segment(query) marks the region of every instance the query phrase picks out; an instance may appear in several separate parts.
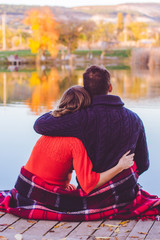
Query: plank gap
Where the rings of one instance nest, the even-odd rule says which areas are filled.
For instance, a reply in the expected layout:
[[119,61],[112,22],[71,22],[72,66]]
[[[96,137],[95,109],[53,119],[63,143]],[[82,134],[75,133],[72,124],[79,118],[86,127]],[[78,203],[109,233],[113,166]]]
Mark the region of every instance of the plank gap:
[[35,223],[34,223],[22,232],[21,234],[23,234],[31,228],[40,221],[38,220],[33,220],[27,219],[30,221],[35,221]]
[[[76,228],[80,223],[76,221],[77,222],[63,222],[63,221],[59,223],[61,225],[56,227],[56,228],[54,227],[52,231],[48,232],[45,236],[45,238],[50,239],[54,238],[53,239],[55,240],[58,239],[58,240],[62,238],[62,239],[69,235],[72,231],[73,229],[75,230]],[[68,240],[68,237],[67,238]]]
[[60,223],[62,222],[57,222],[59,223],[55,223],[55,225],[54,225],[48,230],[47,231],[47,232],[43,234],[44,237],[47,233],[53,231],[51,230],[55,228],[54,227]]
[[153,223],[151,227],[149,229],[144,239],[147,239],[148,234],[149,236],[150,231],[155,223],[157,221],[153,221]]
[[6,214],[5,212],[1,212],[0,210],[0,218]]
[[[8,227],[10,227],[15,223],[21,219],[22,218],[19,218],[13,222],[10,224],[9,224],[5,227],[4,228],[4,229],[0,231],[0,232],[4,232]],[[3,214],[3,216],[4,216],[4,215]]]
[[[113,234],[114,235],[117,229],[118,229],[123,226],[120,224],[124,221],[122,219],[121,221],[118,225],[118,226],[113,229],[115,230],[112,230],[112,232],[110,236],[111,238]],[[115,235],[114,237],[116,237]]]
[[78,222],[80,223],[76,225],[66,236],[66,237],[72,233],[82,222]]
[[[127,239],[127,238],[137,223],[137,221],[136,220],[132,220],[128,219],[129,220],[123,220],[119,223],[117,228],[115,229],[111,235],[111,237],[114,237],[120,240]],[[122,224],[123,223],[125,224]],[[117,230],[119,231],[116,231]]]
[[[25,240],[29,240],[31,239],[30,236],[32,236],[32,238],[36,240],[40,240],[40,239],[44,238],[44,234],[49,231],[47,230],[50,229],[57,223],[57,221],[45,220],[39,220],[38,222],[33,225],[32,226],[32,227],[28,229],[28,230],[24,232],[23,236]],[[45,238],[47,238],[46,235]],[[47,234],[48,236],[48,233]]]
[[146,239],[149,233],[153,226],[155,222],[154,220],[153,223],[149,229],[144,239]]
[[[143,222],[141,218],[136,224],[135,226],[130,233],[127,238],[127,240],[129,240],[133,238],[133,236],[137,237],[137,238],[142,240],[143,238],[143,240],[147,237],[145,236],[147,235],[149,230],[152,229],[154,222],[155,221],[150,220],[144,221]],[[142,232],[146,233],[146,235],[140,233]]]
[[[96,229],[92,232],[93,233],[89,235],[91,236],[88,236],[87,240],[88,240],[88,239],[93,237],[94,239],[94,235],[93,235],[97,230]],[[102,220],[102,221],[98,226],[99,228],[101,224],[102,224],[107,220],[106,219]]]

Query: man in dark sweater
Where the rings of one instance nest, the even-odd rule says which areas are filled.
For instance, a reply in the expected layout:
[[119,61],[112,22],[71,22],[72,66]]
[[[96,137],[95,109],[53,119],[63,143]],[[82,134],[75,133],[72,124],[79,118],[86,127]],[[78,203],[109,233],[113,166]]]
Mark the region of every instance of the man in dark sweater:
[[110,74],[106,69],[98,66],[92,66],[87,69],[83,75],[84,87],[90,94],[92,98],[92,104],[87,108],[59,117],[54,117],[49,113],[44,114],[36,120],[34,127],[35,131],[43,135],[54,136],[70,136],[79,138],[83,143],[93,164],[93,170],[97,172],[102,172],[112,167],[116,164],[123,154],[130,150],[135,153],[135,161],[137,165],[139,175],[148,169],[149,165],[148,152],[145,133],[142,121],[137,115],[137,114],[124,107],[124,104],[118,96],[111,95],[107,94],[112,91],[112,86],[110,82]]

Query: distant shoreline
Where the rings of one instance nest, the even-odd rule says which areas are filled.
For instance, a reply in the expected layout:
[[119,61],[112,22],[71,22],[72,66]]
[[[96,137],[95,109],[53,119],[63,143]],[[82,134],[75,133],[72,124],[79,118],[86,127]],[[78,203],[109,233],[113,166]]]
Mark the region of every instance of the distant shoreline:
[[[62,62],[76,60],[76,59],[80,61],[81,59],[85,61],[90,61],[94,58],[96,58],[102,61],[109,58],[116,61],[116,60],[125,59],[129,58],[131,55],[131,49],[115,49],[111,50],[111,49],[106,51],[98,50],[91,50],[93,51],[85,50],[77,50],[73,52],[72,53],[71,55],[67,55],[67,51],[66,53],[65,51],[63,57],[60,50],[56,58],[52,58],[47,51],[46,55],[46,59],[43,61],[39,60],[42,62],[46,62],[55,61]],[[23,49],[25,50],[14,50],[0,51],[0,60],[1,64],[5,64],[9,63],[9,60],[10,56],[16,57],[22,61],[22,63],[25,62],[33,64],[36,63],[36,54],[30,53],[32,52],[28,49]],[[104,52],[103,57],[102,59],[102,53]]]

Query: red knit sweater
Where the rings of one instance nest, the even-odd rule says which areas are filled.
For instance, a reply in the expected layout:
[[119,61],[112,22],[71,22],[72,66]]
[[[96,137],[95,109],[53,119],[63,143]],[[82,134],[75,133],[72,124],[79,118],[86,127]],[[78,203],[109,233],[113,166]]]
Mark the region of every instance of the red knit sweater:
[[31,155],[26,165],[25,164],[25,169],[36,175],[40,177],[47,182],[56,185],[66,188],[69,183],[71,179],[72,171],[74,169],[76,173],[77,177],[82,189],[87,193],[88,193],[95,187],[99,180],[100,174],[92,171],[92,163],[89,158],[86,150],[83,144],[79,139],[71,137],[56,137],[42,136],[37,142],[34,147],[32,151]]

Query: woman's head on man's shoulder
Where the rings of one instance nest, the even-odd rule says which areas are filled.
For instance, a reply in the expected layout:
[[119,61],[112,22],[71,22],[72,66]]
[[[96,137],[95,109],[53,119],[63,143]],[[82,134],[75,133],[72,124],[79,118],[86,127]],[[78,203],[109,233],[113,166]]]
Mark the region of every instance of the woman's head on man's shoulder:
[[71,87],[65,91],[60,100],[58,104],[56,109],[51,114],[55,117],[59,117],[64,115],[68,113],[72,113],[80,109],[88,107],[91,103],[91,98],[97,95],[104,95],[112,91],[112,86],[110,82],[110,74],[105,68],[100,66],[93,65],[89,67],[88,67],[84,73],[83,75],[83,79],[84,87],[77,85]]
[[57,107],[52,113],[53,116],[55,117],[59,117],[68,113],[71,113],[76,111],[82,108],[84,108],[88,107],[91,103],[91,98],[89,94],[85,89],[84,87],[77,85],[75,85],[66,90],[62,96],[59,102]]

